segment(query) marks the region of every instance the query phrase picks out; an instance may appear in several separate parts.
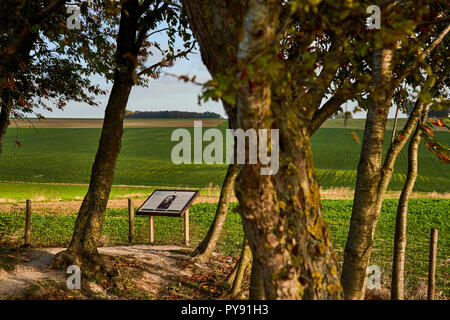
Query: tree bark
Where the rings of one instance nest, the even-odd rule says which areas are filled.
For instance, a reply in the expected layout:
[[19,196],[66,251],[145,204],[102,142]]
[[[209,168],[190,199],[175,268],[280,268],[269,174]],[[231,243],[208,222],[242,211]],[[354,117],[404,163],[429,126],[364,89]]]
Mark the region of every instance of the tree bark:
[[235,164],[229,164],[227,172],[222,187],[217,209],[215,216],[206,236],[194,251],[192,255],[201,262],[205,262],[209,260],[216,246],[225,223],[228,211],[230,199],[233,194],[234,188],[234,183],[239,170],[239,166]]
[[386,86],[392,78],[392,65],[393,51],[389,49],[375,49],[373,56],[373,76],[372,84],[373,88],[370,94],[362,148],[357,173],[357,178],[350,227],[344,254],[344,261],[341,280],[344,290],[345,299],[364,299],[366,283],[366,271],[369,263],[375,229],[380,213],[379,207],[382,202],[382,193],[377,190],[381,179],[382,151],[387,119],[393,93],[393,89]]
[[240,259],[237,264],[237,268],[235,273],[231,290],[230,295],[232,299],[242,299],[242,285],[246,271],[251,263],[252,256],[250,248],[248,244],[248,241],[245,237],[243,245]]
[[239,259],[234,266],[232,270],[228,275],[225,281],[225,283],[227,286],[228,287],[232,287],[234,281],[236,277],[237,271],[239,267],[240,261],[241,263],[242,253],[242,249],[241,251],[241,255]]
[[[309,124],[307,112],[298,116],[298,109],[280,104],[271,104],[271,85],[266,74],[266,66],[254,64],[255,75],[250,91],[250,84],[242,86],[238,93],[237,113],[238,112],[237,126],[243,130],[280,128],[280,170],[274,175],[261,175],[261,164],[243,164],[235,186],[245,231],[254,256],[261,264],[265,292],[267,299],[337,299],[342,297],[337,271],[337,263],[329,236],[329,232],[322,217],[319,188],[315,175],[311,148],[309,138]],[[276,30],[281,3],[274,1],[251,0],[245,22],[244,39],[240,44],[238,58],[243,66],[263,49],[276,43]],[[272,57],[277,56],[271,51]]]
[[398,205],[395,228],[394,241],[394,252],[391,289],[391,299],[396,300],[404,300],[404,269],[406,249],[406,244],[407,240],[406,236],[407,222],[408,202],[414,187],[418,172],[418,150],[421,139],[421,134],[420,125],[424,123],[430,106],[424,108],[422,117],[417,123],[416,130],[410,141],[408,151],[408,170],[404,186],[402,190]]
[[87,271],[105,271],[110,274],[111,270],[107,270],[97,250],[98,243],[100,238],[106,207],[110,192],[114,175],[116,163],[120,152],[123,129],[123,121],[125,110],[131,89],[133,85],[133,74],[136,70],[138,49],[136,45],[136,34],[138,18],[138,5],[136,1],[123,3],[118,37],[116,61],[119,67],[115,71],[114,82],[105,112],[104,120],[98,148],[92,170],[89,188],[78,213],[72,240],[67,250],[59,253],[53,259],[52,266],[65,266],[69,264],[75,264]]
[[249,300],[265,300],[264,283],[262,278],[261,267],[261,266],[257,260],[253,257],[251,273],[250,284],[249,296]]

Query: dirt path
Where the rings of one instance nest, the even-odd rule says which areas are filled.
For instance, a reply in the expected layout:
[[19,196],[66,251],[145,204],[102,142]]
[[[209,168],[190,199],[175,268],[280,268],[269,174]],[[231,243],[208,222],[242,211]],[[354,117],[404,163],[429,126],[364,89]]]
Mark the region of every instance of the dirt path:
[[[161,298],[164,293],[171,292],[167,286],[174,282],[189,281],[195,273],[195,269],[205,269],[207,273],[213,271],[206,265],[187,263],[189,249],[175,246],[161,246],[136,245],[132,246],[100,247],[99,252],[108,256],[114,261],[122,257],[120,268],[121,272],[127,272],[133,268],[133,272],[140,271],[139,276],[133,275],[132,280],[134,289],[144,293],[151,298]],[[66,277],[63,271],[51,269],[49,266],[54,255],[64,249],[60,248],[35,248],[20,251],[20,258],[12,271],[0,270],[0,299],[22,298],[31,286],[47,281],[52,281],[57,283],[67,291],[65,287]],[[118,298],[104,290],[99,284],[89,282],[89,291],[95,293],[95,298],[112,299]],[[225,269],[232,267],[234,260],[223,258],[216,260],[215,264],[226,264]],[[46,296],[44,287],[38,287],[40,296]]]

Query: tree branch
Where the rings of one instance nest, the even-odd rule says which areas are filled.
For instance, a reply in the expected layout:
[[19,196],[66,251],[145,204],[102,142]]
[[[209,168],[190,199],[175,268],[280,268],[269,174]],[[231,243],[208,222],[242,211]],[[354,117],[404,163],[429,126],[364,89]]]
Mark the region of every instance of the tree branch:
[[419,63],[423,61],[442,41],[445,37],[450,31],[450,23],[432,42],[422,53],[418,55],[414,62],[400,75],[399,76],[392,80],[392,82],[391,86],[394,87],[398,87],[403,80],[419,66]]
[[[157,67],[162,67],[167,61],[166,59],[162,59],[161,61],[150,66],[142,70],[138,73],[138,76],[144,75],[148,75],[152,73]],[[174,58],[169,61],[173,61],[180,57],[184,56],[191,52],[195,48],[196,42],[194,41],[191,46],[190,48],[175,55],[172,57]]]
[[26,42],[28,38],[32,32],[30,25],[40,24],[51,16],[55,12],[63,7],[65,3],[65,0],[54,0],[48,5],[41,10],[40,10],[29,19],[29,23],[23,25],[23,26],[17,41],[9,44],[2,49],[0,53],[1,60],[4,60],[4,57],[7,56],[15,55],[18,51],[21,45]]
[[[153,10],[149,13],[148,13],[141,19],[140,24],[142,27],[138,35],[136,42],[137,47],[139,48],[143,45],[142,44],[147,37],[147,33],[150,29],[151,23],[157,15],[161,14],[167,9],[169,5],[165,1],[162,6]],[[144,12],[149,9],[150,4],[148,2],[147,4],[147,8],[143,7],[142,10]]]
[[398,155],[403,148],[412,133],[419,118],[421,117],[425,104],[422,99],[422,96],[430,91],[430,88],[435,79],[435,75],[431,76],[428,76],[426,81],[423,86],[416,100],[413,110],[408,118],[408,119],[402,130],[400,132],[394,139],[390,145],[385,157],[385,158],[381,172],[381,177],[378,190],[385,190],[390,181],[393,171],[394,165]]
[[[350,88],[339,88],[336,92],[327,102],[323,104],[323,106],[314,113],[309,129],[310,135],[314,134],[327,119],[331,117],[339,108],[343,103],[356,97],[357,93],[357,90]],[[352,86],[357,86],[357,83]]]
[[320,106],[320,104],[326,93],[336,74],[336,73],[340,66],[340,63],[334,63],[334,61],[338,61],[342,58],[343,44],[341,40],[335,38],[332,43],[328,52],[326,52],[322,60],[323,62],[323,66],[318,78],[314,83],[312,87],[307,91],[305,101],[307,110],[312,113],[316,111]]

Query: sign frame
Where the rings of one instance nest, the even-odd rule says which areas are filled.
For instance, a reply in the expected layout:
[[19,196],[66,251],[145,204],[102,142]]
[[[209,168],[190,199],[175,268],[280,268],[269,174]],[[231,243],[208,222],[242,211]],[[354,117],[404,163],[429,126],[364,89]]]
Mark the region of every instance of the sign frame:
[[[136,215],[151,216],[160,216],[179,217],[183,217],[186,213],[189,207],[197,197],[201,191],[197,190],[189,190],[159,189],[155,189],[150,195],[142,204],[138,209],[136,212]],[[174,192],[194,192],[193,196],[190,199],[183,207],[180,213],[176,213],[159,211],[150,212],[146,211],[141,211],[142,208],[147,202],[157,191]]]

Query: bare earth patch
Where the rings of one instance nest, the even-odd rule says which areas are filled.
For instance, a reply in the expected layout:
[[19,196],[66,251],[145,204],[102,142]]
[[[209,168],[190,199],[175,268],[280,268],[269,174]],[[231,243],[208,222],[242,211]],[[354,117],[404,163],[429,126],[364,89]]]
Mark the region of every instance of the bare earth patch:
[[105,284],[91,279],[82,281],[82,291],[66,289],[66,276],[63,270],[54,270],[49,267],[54,254],[64,249],[60,248],[47,248],[25,249],[20,252],[20,258],[13,270],[7,271],[0,269],[0,299],[106,299],[193,299],[220,298],[220,291],[217,287],[217,283],[224,279],[235,263],[237,259],[215,254],[210,264],[197,264],[189,257],[190,249],[174,246],[162,246],[135,245],[133,246],[99,247],[99,252],[104,255],[106,261],[119,268],[123,284],[122,288],[112,288]]
[[[81,290],[68,290],[66,283],[67,275],[61,270],[51,269],[49,266],[54,255],[64,249],[60,248],[41,248],[20,250],[12,249],[4,249],[0,254],[0,258],[6,255],[13,255],[16,261],[14,267],[5,269],[0,268],[0,299],[48,299],[52,300],[79,299],[107,299],[111,300],[126,299],[188,300],[197,299],[228,299],[227,288],[223,282],[237,261],[237,257],[231,257],[218,254],[214,254],[210,262],[203,264],[197,263],[189,257],[190,249],[176,246],[162,246],[135,245],[131,246],[102,247],[98,250],[104,257],[106,263],[116,267],[120,272],[119,280],[120,286],[113,287],[108,283],[82,274]],[[366,300],[388,300],[390,295],[388,287],[381,290],[366,290]],[[407,299],[426,299],[426,285],[424,281],[407,294]],[[248,297],[248,290],[249,274],[245,275],[242,291],[242,299]],[[446,297],[437,296],[441,299]]]

